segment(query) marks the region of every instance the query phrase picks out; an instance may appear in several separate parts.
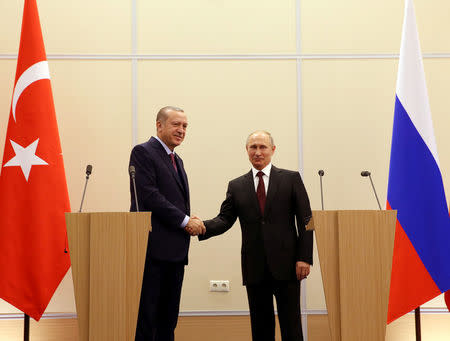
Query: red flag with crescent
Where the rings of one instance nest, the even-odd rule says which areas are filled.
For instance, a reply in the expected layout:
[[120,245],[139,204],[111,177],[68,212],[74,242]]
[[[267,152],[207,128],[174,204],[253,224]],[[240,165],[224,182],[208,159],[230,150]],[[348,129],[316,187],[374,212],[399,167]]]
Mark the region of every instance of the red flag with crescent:
[[63,160],[51,88],[50,77],[42,35],[37,7],[36,0],[25,0],[19,51],[15,79],[0,176],[0,297],[36,320],[40,319],[58,286],[70,267],[70,260],[67,248],[67,238],[64,213],[70,210]]

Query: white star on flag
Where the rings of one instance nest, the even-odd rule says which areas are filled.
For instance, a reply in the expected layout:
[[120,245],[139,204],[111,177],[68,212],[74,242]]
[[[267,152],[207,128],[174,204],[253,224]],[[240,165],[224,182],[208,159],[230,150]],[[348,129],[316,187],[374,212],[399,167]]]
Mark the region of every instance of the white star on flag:
[[43,160],[35,155],[39,139],[37,139],[32,143],[25,148],[21,146],[15,142],[11,140],[9,140],[16,155],[5,164],[4,167],[15,166],[20,166],[27,182],[29,177],[30,172],[33,165],[48,165],[48,163]]

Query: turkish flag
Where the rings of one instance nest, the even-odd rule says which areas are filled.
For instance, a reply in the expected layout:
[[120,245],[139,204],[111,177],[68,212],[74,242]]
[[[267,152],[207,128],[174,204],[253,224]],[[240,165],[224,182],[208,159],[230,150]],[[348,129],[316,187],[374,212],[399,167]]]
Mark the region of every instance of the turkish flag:
[[0,176],[0,297],[36,320],[39,321],[56,289],[70,267],[70,258],[67,248],[67,238],[64,212],[70,212],[70,208],[62,154],[51,88],[49,72],[37,9],[36,0],[25,0],[21,35],[15,81]]

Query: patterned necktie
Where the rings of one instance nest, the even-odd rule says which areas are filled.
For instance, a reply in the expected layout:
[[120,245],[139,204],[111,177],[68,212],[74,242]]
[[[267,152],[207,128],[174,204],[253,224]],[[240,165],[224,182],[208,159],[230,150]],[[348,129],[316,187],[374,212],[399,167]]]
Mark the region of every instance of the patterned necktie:
[[179,172],[177,171],[177,167],[176,165],[174,153],[171,153],[169,154],[171,158],[172,164],[176,172]]
[[264,210],[266,199],[266,195],[264,183],[263,178],[264,173],[260,171],[257,174],[259,181],[258,183],[256,192],[260,208],[262,215],[264,215]]

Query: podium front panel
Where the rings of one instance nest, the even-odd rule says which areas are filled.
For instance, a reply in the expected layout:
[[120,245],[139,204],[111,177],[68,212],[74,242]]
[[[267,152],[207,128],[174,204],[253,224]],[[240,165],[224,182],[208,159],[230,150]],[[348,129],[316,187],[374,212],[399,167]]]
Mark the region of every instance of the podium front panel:
[[339,257],[340,279],[341,325],[341,334],[342,340],[351,341],[385,341],[388,301],[394,240],[396,211],[340,211],[338,215],[339,227]]
[[136,213],[124,212],[113,212],[109,213],[67,213],[66,218],[71,255],[72,268],[79,326],[79,341],[107,340],[115,341],[134,340],[147,244],[148,234],[150,230],[151,213],[147,212]]

